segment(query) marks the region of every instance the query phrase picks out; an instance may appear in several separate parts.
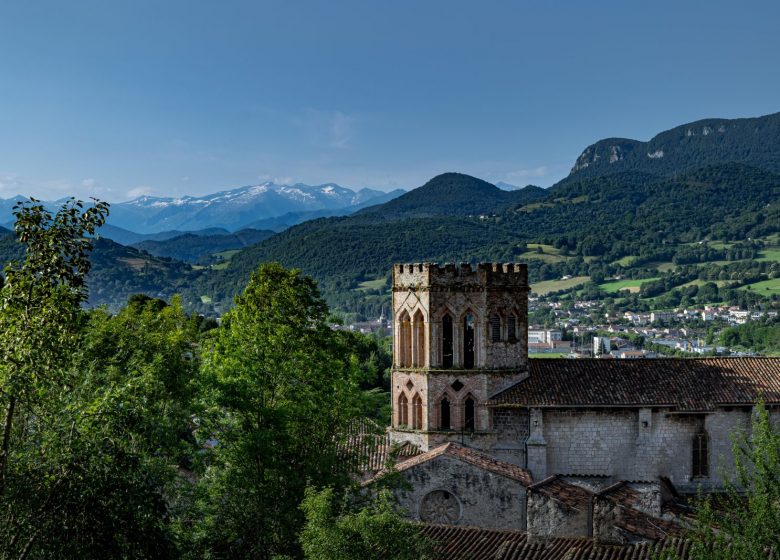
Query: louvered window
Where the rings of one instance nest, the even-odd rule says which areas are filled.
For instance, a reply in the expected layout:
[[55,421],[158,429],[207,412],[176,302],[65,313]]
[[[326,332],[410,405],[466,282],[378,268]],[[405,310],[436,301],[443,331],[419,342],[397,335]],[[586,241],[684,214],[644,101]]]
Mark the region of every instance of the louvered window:
[[491,342],[499,342],[501,339],[501,324],[500,315],[496,314],[490,317],[491,335]]
[[514,315],[509,315],[507,322],[508,334],[508,340],[512,342],[517,341],[516,326],[516,319]]
[[694,435],[693,442],[692,473],[694,477],[709,477],[708,451],[708,437],[706,432],[700,432]]

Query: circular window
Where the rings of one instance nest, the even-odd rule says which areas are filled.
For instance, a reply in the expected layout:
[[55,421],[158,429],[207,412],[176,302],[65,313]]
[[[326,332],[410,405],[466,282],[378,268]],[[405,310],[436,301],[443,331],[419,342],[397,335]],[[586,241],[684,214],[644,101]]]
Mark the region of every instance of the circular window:
[[439,524],[455,524],[460,519],[461,513],[461,508],[458,499],[452,494],[443,490],[437,490],[427,494],[422,500],[420,506],[420,517],[422,521]]

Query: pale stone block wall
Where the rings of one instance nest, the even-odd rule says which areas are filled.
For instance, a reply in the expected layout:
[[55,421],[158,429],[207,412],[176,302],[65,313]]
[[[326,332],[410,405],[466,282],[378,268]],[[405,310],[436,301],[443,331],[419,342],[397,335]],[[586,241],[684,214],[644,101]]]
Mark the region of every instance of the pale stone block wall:
[[413,520],[420,520],[420,506],[424,497],[430,492],[441,490],[449,492],[457,498],[460,506],[460,516],[456,524],[470,526],[525,530],[526,489],[520,482],[493,473],[444,455],[400,472],[404,479],[410,484],[410,488],[396,490],[400,505],[406,509]]

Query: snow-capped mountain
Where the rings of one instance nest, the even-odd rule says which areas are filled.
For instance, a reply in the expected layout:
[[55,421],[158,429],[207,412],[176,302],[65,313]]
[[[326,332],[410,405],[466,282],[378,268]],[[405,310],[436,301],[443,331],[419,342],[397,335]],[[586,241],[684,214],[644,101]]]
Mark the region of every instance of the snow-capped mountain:
[[139,233],[152,233],[169,230],[197,230],[213,227],[221,227],[231,230],[236,230],[259,220],[276,217],[292,212],[305,212],[344,209],[346,214],[350,208],[383,202],[401,193],[386,193],[370,189],[362,189],[356,192],[332,183],[315,186],[301,184],[285,185],[267,182],[224,191],[200,197],[187,196],[179,198],[145,196],[126,202],[112,205],[108,223]]
[[[216,227],[234,231],[256,222],[291,214],[303,216],[323,211],[327,215],[344,215],[369,205],[380,204],[398,196],[405,191],[399,190],[388,193],[366,188],[356,191],[331,183],[315,186],[302,184],[284,185],[266,182],[261,184],[242,187],[199,197],[185,196],[180,198],[144,196],[125,202],[111,204],[108,224],[136,233],[147,234],[172,230],[193,231]],[[13,199],[0,200],[0,224],[8,224],[13,222],[11,211],[14,201],[24,199],[20,196]],[[55,210],[59,205],[55,202],[44,203]]]

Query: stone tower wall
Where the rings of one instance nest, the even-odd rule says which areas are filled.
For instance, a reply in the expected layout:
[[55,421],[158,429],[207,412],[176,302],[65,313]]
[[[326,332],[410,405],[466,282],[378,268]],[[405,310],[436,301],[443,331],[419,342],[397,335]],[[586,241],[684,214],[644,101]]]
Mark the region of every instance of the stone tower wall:
[[[495,441],[491,417],[484,403],[490,396],[512,385],[527,375],[527,267],[521,264],[438,265],[417,263],[393,266],[394,366],[392,388],[394,438],[400,441],[412,441],[425,449],[444,441],[468,438],[472,447],[491,449]],[[466,368],[466,315],[474,318],[473,367]],[[452,323],[452,365],[446,365],[444,358],[444,317],[448,315]],[[466,428],[468,398],[475,402],[473,430]],[[441,425],[444,398],[449,403],[450,428]]]

